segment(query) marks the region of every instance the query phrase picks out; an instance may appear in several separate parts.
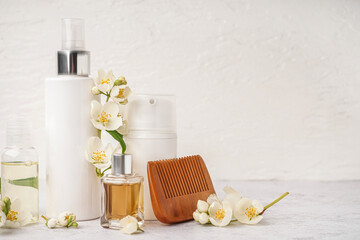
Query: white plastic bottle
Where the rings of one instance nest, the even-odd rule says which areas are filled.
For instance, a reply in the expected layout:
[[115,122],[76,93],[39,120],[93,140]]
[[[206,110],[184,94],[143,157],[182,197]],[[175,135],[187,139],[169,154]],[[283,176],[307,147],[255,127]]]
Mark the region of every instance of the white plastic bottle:
[[84,21],[81,19],[63,19],[62,50],[58,52],[58,76],[46,79],[45,103],[46,107],[47,149],[46,178],[47,189],[46,206],[46,215],[49,217],[57,217],[58,214],[64,211],[70,211],[76,214],[78,220],[86,220],[98,218],[100,214],[100,184],[96,175],[95,169],[85,158],[85,151],[87,147],[87,142],[90,137],[97,135],[97,131],[92,125],[90,121],[90,103],[94,98],[91,89],[93,84],[92,79],[88,78],[89,70],[89,62],[90,56],[88,51],[85,51],[84,36]]
[[129,131],[126,137],[127,150],[126,152],[133,155],[134,167],[134,171],[144,176],[144,214],[145,220],[156,220],[152,207],[149,189],[147,173],[147,162],[150,161],[176,158],[177,154],[176,112],[175,103],[175,97],[171,95],[136,94],[135,94],[134,94],[129,98],[128,111],[128,123]]

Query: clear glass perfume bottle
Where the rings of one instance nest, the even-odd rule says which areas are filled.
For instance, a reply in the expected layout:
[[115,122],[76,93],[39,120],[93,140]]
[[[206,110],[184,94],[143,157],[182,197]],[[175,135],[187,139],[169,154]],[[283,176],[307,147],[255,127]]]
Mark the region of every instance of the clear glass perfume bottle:
[[133,171],[132,155],[128,154],[119,154],[115,153],[112,157],[112,173],[105,175],[101,180],[102,190],[101,197],[102,195],[101,212],[101,216],[100,221],[102,226],[106,228],[111,228],[118,229],[120,228],[119,224],[121,219],[129,215],[138,219],[140,227],[144,222],[144,217],[143,212],[144,212],[143,189],[143,177],[136,174]]
[[[38,156],[35,148],[31,146],[31,136],[29,124],[26,119],[18,118],[11,118],[8,123],[7,128],[7,145],[2,153],[1,166],[1,192],[2,198],[9,197],[11,201],[14,219],[18,218],[23,220],[22,224],[33,223],[38,222],[39,216],[39,201],[38,178]],[[17,215],[22,214],[23,216]]]

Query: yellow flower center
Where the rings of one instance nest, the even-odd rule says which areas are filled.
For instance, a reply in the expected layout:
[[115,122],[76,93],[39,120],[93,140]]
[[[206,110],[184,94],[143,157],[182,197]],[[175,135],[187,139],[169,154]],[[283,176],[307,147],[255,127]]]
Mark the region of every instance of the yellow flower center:
[[216,218],[221,221],[225,216],[225,211],[222,209],[220,209],[216,212],[215,217]]
[[256,208],[255,208],[251,205],[250,207],[246,208],[245,213],[246,216],[251,220],[252,220],[252,218],[258,215],[258,212]]
[[100,122],[104,124],[105,122],[105,124],[109,122],[109,117],[111,117],[111,115],[106,113],[105,111],[102,111],[100,115],[97,116],[97,118]]
[[117,96],[115,97],[120,98],[124,98],[124,89],[119,89],[119,92]]
[[9,211],[7,216],[7,220],[12,221],[13,221],[13,222],[18,220],[18,212],[14,211]]
[[107,80],[102,79],[101,82],[101,84],[110,84],[110,79],[105,79]]
[[92,158],[94,161],[95,162],[104,162],[104,157],[105,159],[106,155],[104,151],[102,151],[96,150],[98,151],[91,153],[93,154]]

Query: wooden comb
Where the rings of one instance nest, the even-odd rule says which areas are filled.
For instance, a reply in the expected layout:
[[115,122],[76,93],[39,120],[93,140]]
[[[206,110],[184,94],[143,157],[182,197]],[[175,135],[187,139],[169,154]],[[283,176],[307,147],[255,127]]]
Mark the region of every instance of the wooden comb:
[[148,162],[147,167],[150,193],[154,214],[159,221],[165,223],[177,223],[193,219],[193,213],[197,208],[197,203],[198,199],[206,201],[209,195],[215,192],[211,179],[205,164],[201,156],[197,155],[195,156],[191,156],[169,160],[151,161]]

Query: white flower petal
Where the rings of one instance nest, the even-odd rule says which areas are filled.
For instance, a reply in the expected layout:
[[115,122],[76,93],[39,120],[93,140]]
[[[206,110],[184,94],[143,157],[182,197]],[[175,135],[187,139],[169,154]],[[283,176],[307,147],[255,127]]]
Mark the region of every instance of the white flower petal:
[[123,126],[120,126],[117,130],[120,134],[125,135],[128,133],[128,127],[127,120],[123,120],[122,125]]
[[109,162],[105,162],[107,163],[93,163],[94,166],[99,169],[103,169],[107,168],[112,164]]
[[229,204],[225,201],[224,201],[221,203],[217,201],[215,201],[210,205],[209,210],[210,221],[213,225],[218,226],[225,226],[229,224],[232,218],[232,210]]
[[112,155],[114,150],[111,144],[109,144],[111,143],[107,144],[104,151],[105,151],[106,156],[106,160],[109,161],[111,160],[111,155]]
[[215,202],[219,202],[219,200],[216,194],[211,194],[207,199],[207,202],[210,206],[213,202],[217,201]]
[[229,202],[232,209],[235,209],[235,206],[236,204],[242,197],[240,193],[231,187],[229,186],[227,186],[223,188],[223,190],[226,194],[225,198],[223,199],[228,202]]
[[114,86],[112,90],[110,96],[118,101],[124,100],[125,99],[129,97],[132,92],[130,88],[127,85],[126,87],[120,86]]
[[[236,192],[237,193],[233,192],[232,192],[227,194],[226,195],[223,202],[227,203],[231,209],[235,209],[236,205],[242,198],[240,194]],[[234,212],[232,213],[234,214]],[[232,216],[234,217],[236,216]]]
[[98,122],[93,119],[90,120],[93,125],[96,129],[103,130],[108,130],[104,127],[106,126],[104,126],[99,122]]
[[91,91],[94,95],[96,95],[100,94],[100,93],[99,89],[95,86],[94,86]]
[[[251,200],[247,198],[243,198],[237,203],[235,208],[234,215],[239,222],[247,224],[255,224],[261,221],[263,217],[261,216],[248,216],[247,209],[251,208],[255,208],[255,209],[259,214],[261,209],[263,209],[262,204],[258,201],[251,201]],[[258,206],[256,207],[252,205],[253,202]]]
[[97,87],[99,90],[100,91],[104,93],[107,93],[110,89],[109,84],[104,83],[102,84],[97,85]]
[[104,150],[104,147],[100,138],[98,137],[90,137],[88,141],[88,146],[90,150],[90,152],[96,151],[97,150],[102,151],[100,150]]
[[106,75],[105,78],[106,79],[110,79],[112,81],[116,80],[115,79],[115,77],[112,71],[113,70],[109,70]]
[[66,226],[68,223],[68,218],[71,217],[72,217],[73,222],[76,221],[76,215],[71,212],[68,211],[60,213],[58,217],[58,221],[59,225],[64,226]]
[[106,74],[105,70],[101,69],[98,70],[98,74],[99,84],[103,78],[104,79]]
[[19,228],[21,226],[19,222],[17,221],[12,221],[6,220],[5,225],[5,227],[10,228]]
[[131,234],[136,232],[138,227],[137,223],[128,223],[126,226],[121,229],[121,232],[128,234]]
[[21,226],[24,226],[30,223],[31,222],[32,214],[30,212],[24,211],[20,211],[18,215],[18,220]]
[[223,190],[226,194],[234,193],[238,193],[238,191],[237,191],[231,187],[227,185],[227,186],[224,187]]
[[221,227],[226,226],[229,224],[232,218],[232,213],[231,209],[229,209],[225,211],[225,217],[220,221],[219,221],[212,217],[210,217],[210,221],[213,225]]
[[261,213],[264,209],[264,208],[261,202],[257,200],[253,200],[252,202],[252,206],[259,212],[257,213]]
[[207,212],[209,207],[209,204],[207,202],[200,200],[198,200],[197,204],[197,208],[199,211],[200,212]]
[[132,216],[129,215],[125,217],[120,220],[119,225],[120,227],[124,227],[129,223],[135,223],[137,224],[138,222],[136,218]]
[[195,221],[199,221],[199,218],[200,212],[197,210],[193,212],[193,218]]
[[21,209],[21,203],[20,199],[16,198],[13,200],[11,198],[11,210],[19,212]]
[[211,216],[215,215],[218,210],[221,209],[222,206],[220,202],[216,201],[217,202],[213,202],[210,206],[208,210],[210,216]]
[[260,222],[263,218],[264,217],[260,215],[258,216],[257,216],[253,218],[251,218],[253,219],[246,224],[256,224]]
[[50,228],[55,228],[57,226],[58,222],[58,220],[53,218],[51,218],[47,223],[47,227]]
[[248,223],[249,221],[249,219],[245,213],[246,209],[251,206],[251,200],[247,198],[243,198],[235,205],[234,214],[235,218],[240,222],[243,223]]
[[114,86],[111,91],[110,94],[110,95],[112,98],[116,98],[116,97],[118,94],[120,88],[118,87],[120,86]]
[[111,116],[111,118],[117,117],[117,116],[119,112],[119,105],[117,103],[113,102],[107,102],[107,104],[106,102],[102,108],[102,110],[108,114],[112,115]]
[[97,117],[101,114],[102,106],[98,101],[94,100],[92,101],[91,102],[91,116],[93,119],[97,119]]
[[122,126],[123,122],[121,117],[117,117],[115,118],[111,118],[107,124],[106,125],[106,130],[116,130],[120,127]]
[[199,216],[199,223],[201,224],[205,224],[209,222],[209,215],[207,213],[203,212],[204,213],[200,213]]

